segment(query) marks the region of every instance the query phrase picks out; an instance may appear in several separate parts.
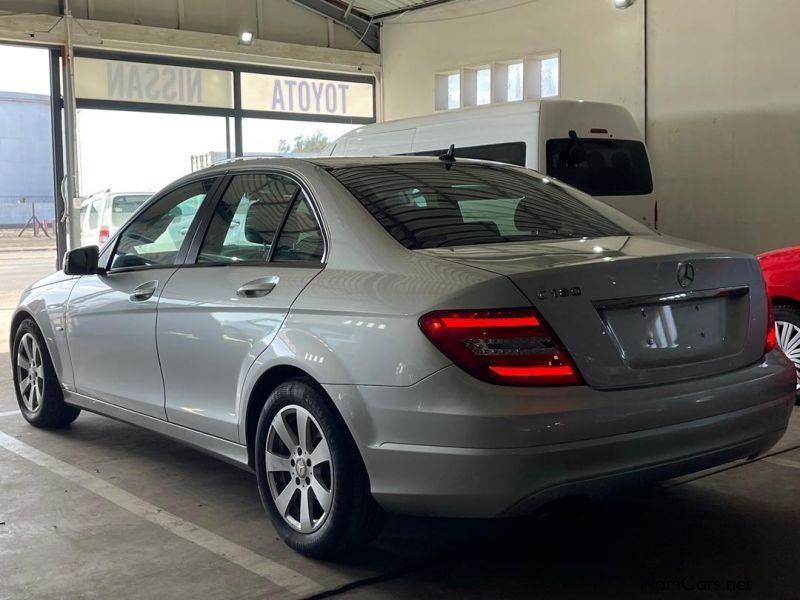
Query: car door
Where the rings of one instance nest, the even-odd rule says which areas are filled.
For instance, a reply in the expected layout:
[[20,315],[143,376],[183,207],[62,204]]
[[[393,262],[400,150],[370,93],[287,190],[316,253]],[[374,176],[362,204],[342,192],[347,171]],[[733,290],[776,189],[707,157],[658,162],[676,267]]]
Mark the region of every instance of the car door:
[[164,388],[156,347],[156,314],[158,296],[188,250],[190,239],[185,224],[196,217],[200,205],[212,189],[215,179],[203,179],[170,190],[127,225],[118,237],[101,273],[82,277],[74,287],[67,308],[67,338],[73,365],[76,389],[78,393],[137,412],[164,419]]
[[207,225],[199,228],[186,263],[167,283],[160,297],[157,339],[165,386],[167,419],[172,422],[222,438],[238,441],[239,393],[248,370],[256,358],[270,345],[298,294],[322,269],[325,244],[317,215],[300,185],[286,174],[260,172],[232,176],[220,200],[206,219]]

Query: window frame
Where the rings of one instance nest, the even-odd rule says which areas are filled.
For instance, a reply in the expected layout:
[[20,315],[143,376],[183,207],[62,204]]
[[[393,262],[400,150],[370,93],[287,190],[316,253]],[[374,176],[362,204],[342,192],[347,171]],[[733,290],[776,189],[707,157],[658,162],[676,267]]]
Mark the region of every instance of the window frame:
[[[119,228],[110,241],[104,248],[101,254],[99,262],[99,274],[110,275],[116,273],[172,268],[182,265],[185,259],[207,206],[211,203],[216,206],[215,199],[219,192],[221,182],[224,178],[219,174],[193,177],[176,181],[144,203],[133,213],[124,227]],[[183,188],[204,181],[211,181],[210,188],[193,219],[178,251],[174,260],[171,264],[147,265],[111,268],[118,244],[127,229],[133,225],[141,214],[171,194]]]
[[[221,179],[217,192],[211,203],[201,209],[202,214],[198,213],[200,218],[182,264],[183,268],[253,267],[286,268],[309,268],[322,269],[326,266],[329,254],[330,240],[317,199],[310,191],[311,187],[297,174],[277,168],[262,168],[228,170]],[[271,247],[267,260],[214,262],[197,263],[201,247],[209,229],[218,205],[222,200],[234,177],[241,175],[258,175],[279,176],[289,179],[298,186],[298,190],[288,204],[282,216]],[[274,251],[274,242],[278,240],[282,232],[289,214],[302,195],[311,208],[315,220],[323,238],[323,255],[321,261],[290,261],[276,262],[272,260]]]

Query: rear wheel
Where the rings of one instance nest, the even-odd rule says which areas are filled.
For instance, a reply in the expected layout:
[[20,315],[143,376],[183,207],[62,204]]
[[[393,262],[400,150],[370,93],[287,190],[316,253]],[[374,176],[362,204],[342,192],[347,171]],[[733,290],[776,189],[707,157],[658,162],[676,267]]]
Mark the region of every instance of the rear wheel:
[[794,363],[798,379],[797,387],[798,393],[798,399],[800,399],[800,308],[790,305],[782,304],[784,305],[776,305],[774,310],[775,314],[777,341],[790,360]]
[[367,474],[357,449],[346,427],[325,396],[307,379],[294,379],[281,384],[270,395],[261,413],[256,436],[256,469],[260,495],[266,511],[278,533],[288,545],[301,554],[319,558],[335,555],[368,543],[380,530],[384,521],[384,513],[371,496]]
[[48,351],[40,331],[32,319],[26,319],[20,325],[15,334],[12,357],[14,387],[19,407],[25,419],[34,426],[50,428],[66,427],[76,419],[80,413],[79,409],[66,404]]

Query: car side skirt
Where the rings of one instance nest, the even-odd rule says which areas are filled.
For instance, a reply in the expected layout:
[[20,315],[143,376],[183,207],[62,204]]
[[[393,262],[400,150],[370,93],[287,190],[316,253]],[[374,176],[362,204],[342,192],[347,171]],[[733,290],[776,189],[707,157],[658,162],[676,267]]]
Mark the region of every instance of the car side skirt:
[[188,445],[202,452],[244,469],[251,470],[248,461],[248,454],[246,446],[203,433],[146,415],[110,404],[106,402],[83,395],[73,391],[63,390],[66,403],[91,412],[152,431]]

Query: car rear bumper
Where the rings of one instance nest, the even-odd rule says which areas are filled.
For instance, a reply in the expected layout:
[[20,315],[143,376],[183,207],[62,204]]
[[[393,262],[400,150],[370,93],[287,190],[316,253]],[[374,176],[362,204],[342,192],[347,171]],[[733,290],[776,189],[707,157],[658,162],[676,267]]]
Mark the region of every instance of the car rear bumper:
[[786,428],[795,398],[795,371],[783,354],[775,351],[758,364],[728,374],[675,384],[609,392],[584,387],[525,389],[482,384],[456,367],[448,367],[410,387],[352,386],[325,386],[344,416],[359,445],[377,502],[392,512],[453,517],[485,517],[526,514],[554,498],[575,494],[596,495],[621,486],[647,484],[764,453],[779,440]]

